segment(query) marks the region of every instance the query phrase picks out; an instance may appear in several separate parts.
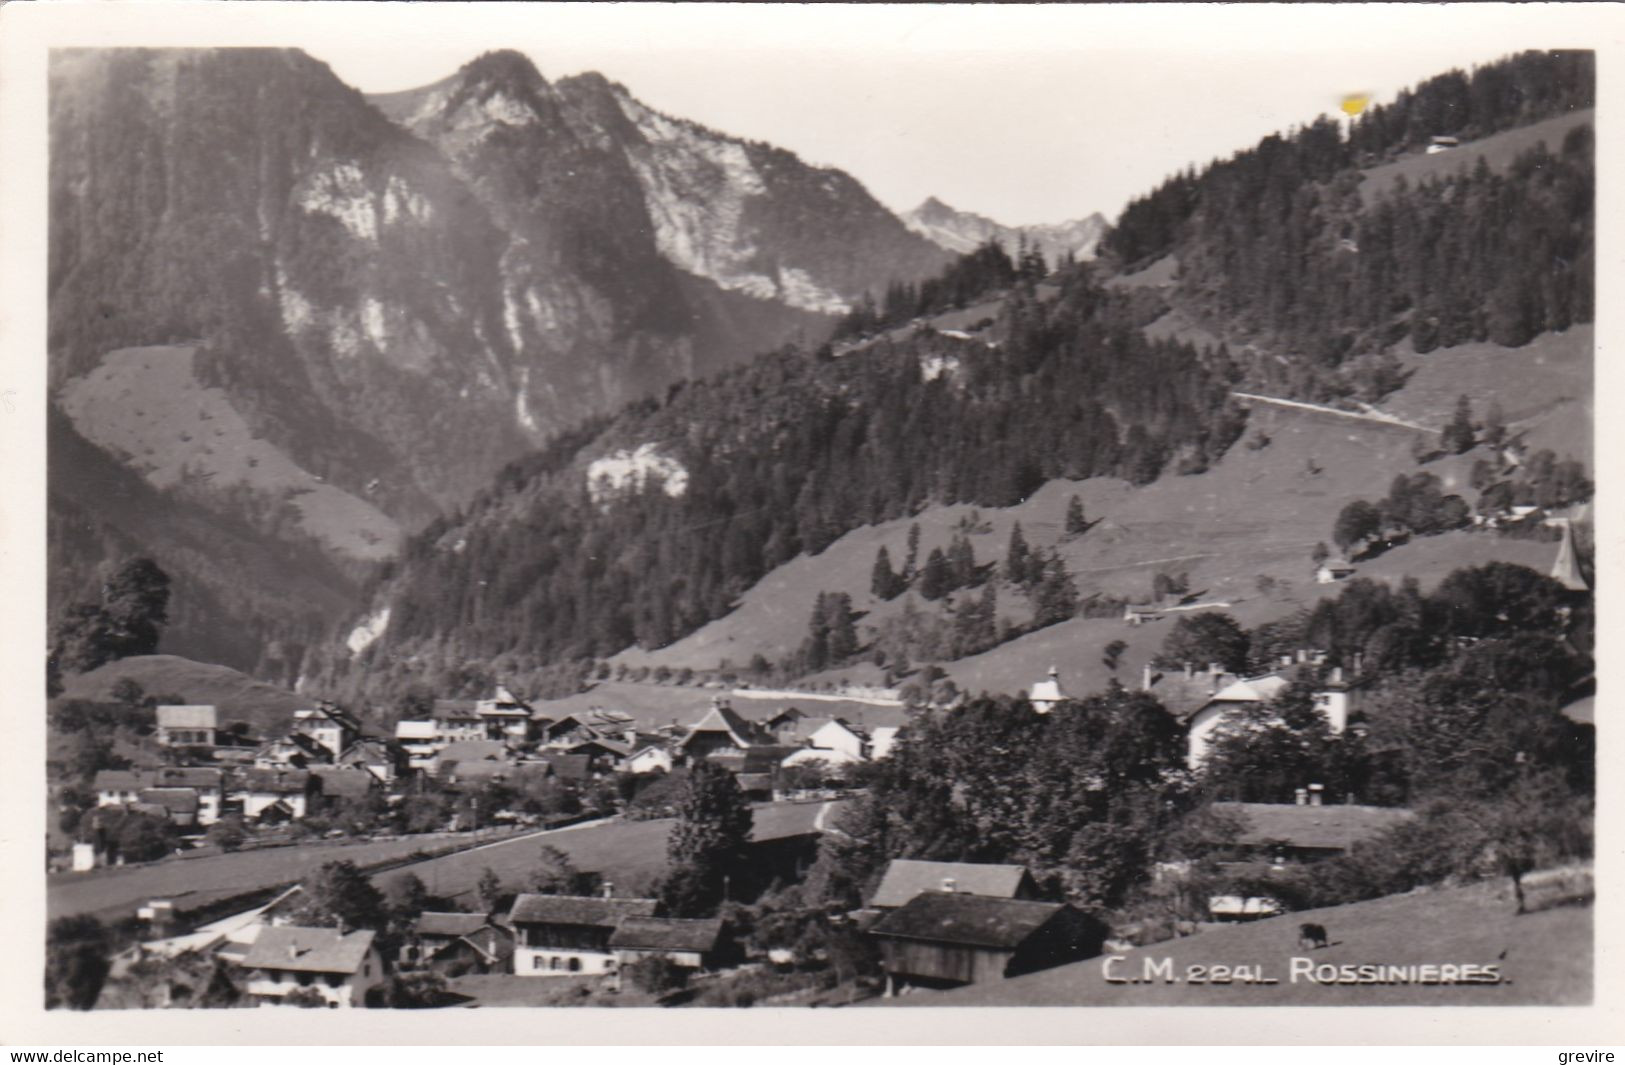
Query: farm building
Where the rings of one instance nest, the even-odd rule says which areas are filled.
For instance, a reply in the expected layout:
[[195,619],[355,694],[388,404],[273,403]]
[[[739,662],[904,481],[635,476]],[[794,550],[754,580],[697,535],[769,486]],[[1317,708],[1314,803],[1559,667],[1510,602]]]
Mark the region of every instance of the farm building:
[[742,755],[747,749],[773,744],[776,739],[740,717],[722,698],[717,698],[705,715],[675,744],[675,752],[681,760],[692,761],[718,755]]
[[228,791],[228,801],[239,804],[243,817],[270,821],[300,819],[306,816],[309,802],[318,789],[317,781],[308,771],[249,768],[241,771]]
[[688,968],[707,969],[716,966],[722,935],[722,922],[720,918],[688,919],[630,916],[623,919],[610,937],[609,946],[614,950],[618,964],[624,966],[653,956],[665,956],[677,964]]
[[1057,668],[1052,666],[1048,672],[1046,679],[1036,682],[1029,693],[1029,702],[1039,714],[1048,713],[1068,697],[1061,684]]
[[892,859],[868,904],[871,908],[894,909],[906,904],[919,894],[930,892],[946,892],[1009,899],[1034,899],[1037,894],[1036,886],[1026,868],[1018,865],[929,861],[909,859]]
[[574,896],[558,896],[522,893],[515,900],[508,920],[516,935],[513,963],[515,975],[540,976],[614,972],[617,962],[609,940],[624,919],[632,917],[653,917],[657,900]]
[[485,737],[492,739],[503,739],[518,743],[527,742],[533,738],[535,727],[538,723],[529,704],[517,698],[506,687],[498,686],[493,697],[475,702],[474,713],[484,724]]
[[156,740],[160,746],[197,746],[212,747],[216,745],[218,729],[218,712],[216,707],[211,705],[161,705],[156,708],[157,725]]
[[408,768],[416,770],[428,770],[432,765],[434,759],[443,745],[438,738],[436,723],[432,721],[411,721],[403,720],[396,724],[395,739],[405,753]]
[[454,976],[469,973],[508,972],[515,944],[512,929],[496,924],[485,914],[426,911],[420,915],[413,929],[412,940],[402,951],[402,963]]
[[306,736],[326,752],[328,761],[338,758],[348,746],[362,735],[362,727],[354,717],[333,703],[321,702],[315,706],[303,708],[295,712],[290,734]]
[[1108,930],[1104,924],[1066,904],[926,891],[883,917],[869,930],[880,948],[888,996],[910,987],[942,988],[994,981],[1096,956],[1101,952]]
[[294,992],[313,988],[330,1008],[364,1006],[367,992],[384,981],[383,963],[373,943],[375,933],[369,930],[342,932],[338,929],[272,925],[261,930],[240,965],[247,971],[246,992],[261,1004],[277,1004]]
[[1240,814],[1247,826],[1233,844],[1238,857],[1268,860],[1276,864],[1289,861],[1312,861],[1343,854],[1355,843],[1410,819],[1412,815],[1408,809],[1352,805],[1319,805],[1308,802],[1308,788],[1302,804],[1280,804],[1217,802],[1211,807],[1216,814]]
[[636,774],[659,772],[669,772],[674,765],[670,750],[662,743],[651,743],[636,751],[626,762],[626,771]]
[[1356,568],[1347,561],[1330,559],[1321,563],[1315,573],[1316,583],[1325,584],[1338,582],[1355,574]]

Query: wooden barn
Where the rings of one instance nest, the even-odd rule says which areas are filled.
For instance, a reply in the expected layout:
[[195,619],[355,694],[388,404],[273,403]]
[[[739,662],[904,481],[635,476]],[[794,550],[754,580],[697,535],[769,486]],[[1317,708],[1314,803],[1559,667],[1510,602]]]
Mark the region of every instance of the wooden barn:
[[995,981],[1099,955],[1108,933],[1106,925],[1067,904],[926,891],[885,916],[869,930],[880,948],[889,996],[909,987],[943,988]]

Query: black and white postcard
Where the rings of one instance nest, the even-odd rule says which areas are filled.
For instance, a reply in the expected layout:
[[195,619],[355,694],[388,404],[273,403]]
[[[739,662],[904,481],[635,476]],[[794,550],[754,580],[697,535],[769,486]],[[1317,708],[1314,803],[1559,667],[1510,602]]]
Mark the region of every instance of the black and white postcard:
[[1609,257],[1598,243],[1619,11],[1583,5],[1294,6],[133,4],[7,9],[4,372],[13,724],[7,849],[19,955],[5,977],[34,1033],[161,1030],[166,1041],[458,1042],[891,1038],[1220,1042],[1280,1007],[1315,1007],[1320,1041],[1384,1041],[1366,1008],[1406,1007],[1446,1038],[1517,1042],[1520,1015],[1598,1026],[1611,982],[1600,950],[1599,719],[1608,717],[1608,480],[1598,422]]

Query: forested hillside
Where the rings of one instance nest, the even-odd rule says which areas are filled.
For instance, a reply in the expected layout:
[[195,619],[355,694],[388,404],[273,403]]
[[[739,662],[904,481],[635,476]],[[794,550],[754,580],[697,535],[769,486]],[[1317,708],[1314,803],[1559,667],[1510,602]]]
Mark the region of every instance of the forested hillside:
[[[1401,155],[1443,130],[1471,138],[1591,104],[1590,56],[1529,54],[1465,75],[1445,75],[1369,114],[1347,136],[1326,120],[1169,183],[1129,207],[1108,240],[1105,264],[1046,263],[1038,253],[984,245],[924,282],[897,281],[858,304],[835,329],[840,345],[810,356],[792,348],[711,381],[676,387],[508,467],[492,489],[415,540],[372,600],[380,635],[354,663],[337,650],[320,675],[376,675],[382,663],[407,661],[456,688],[468,662],[506,675],[668,643],[729,612],[755,581],[799,554],[817,555],[846,531],[946,503],[1012,507],[1055,478],[1116,477],[1135,485],[1205,470],[1240,436],[1246,416],[1228,395],[1234,385],[1321,401],[1380,400],[1406,380],[1396,343],[1421,352],[1480,338],[1508,349],[1591,318],[1592,139],[1589,125],[1575,124],[1555,147],[1536,142],[1499,171],[1484,162],[1412,187],[1400,179],[1363,207],[1360,167]],[[1213,326],[1216,343],[1194,346],[1144,328],[1172,308]],[[1171,257],[1180,265],[1171,286],[1121,285],[1122,270]],[[914,319],[976,306],[990,313],[941,332]],[[784,605],[800,616],[811,602]]]
[[[974,340],[923,331],[903,343],[881,342],[837,360],[783,352],[716,380],[674,389],[665,402],[636,405],[594,435],[585,430],[511,467],[457,519],[438,522],[411,543],[377,601],[391,610],[387,631],[360,665],[408,654],[505,661],[519,670],[568,657],[610,655],[632,643],[659,647],[722,613],[764,573],[802,552],[817,554],[848,528],[903,515],[930,502],[1015,503],[1052,478],[1110,475],[1145,484],[1166,471],[1199,469],[1226,449],[1241,429],[1242,417],[1228,397],[1230,367],[1177,343],[1148,341],[1132,326],[1130,300],[1107,291],[1080,269],[1047,301],[1026,281],[1010,292],[998,330]],[[612,491],[604,462],[631,462],[641,458],[648,475],[624,477]]]
[[1168,302],[1238,347],[1253,383],[1299,398],[1325,400],[1351,395],[1369,401],[1394,387],[1397,367],[1384,350],[1400,342],[1419,353],[1475,339],[1517,347],[1542,332],[1592,320],[1593,135],[1588,125],[1571,129],[1559,143],[1537,144],[1517,156],[1503,173],[1472,157],[1470,142],[1457,149],[1463,163],[1446,177],[1412,184],[1400,179],[1365,205],[1361,170],[1421,150],[1437,135],[1468,142],[1556,115],[1579,113],[1594,104],[1594,57],[1589,53],[1528,53],[1474,70],[1444,74],[1363,115],[1345,135],[1328,117],[1198,171],[1184,172],[1127,206],[1102,249],[1122,271],[1135,271],[1172,255],[1178,274]]

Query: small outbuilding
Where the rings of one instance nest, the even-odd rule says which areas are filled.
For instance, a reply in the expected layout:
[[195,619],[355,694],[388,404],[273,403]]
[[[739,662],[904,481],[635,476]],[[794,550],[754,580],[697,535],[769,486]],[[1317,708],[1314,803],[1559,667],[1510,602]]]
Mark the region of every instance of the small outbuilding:
[[1109,931],[1104,923],[1066,904],[927,891],[882,918],[869,930],[880,948],[888,996],[911,987],[942,988],[995,981],[1097,956],[1102,950]]

